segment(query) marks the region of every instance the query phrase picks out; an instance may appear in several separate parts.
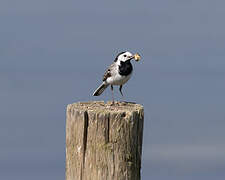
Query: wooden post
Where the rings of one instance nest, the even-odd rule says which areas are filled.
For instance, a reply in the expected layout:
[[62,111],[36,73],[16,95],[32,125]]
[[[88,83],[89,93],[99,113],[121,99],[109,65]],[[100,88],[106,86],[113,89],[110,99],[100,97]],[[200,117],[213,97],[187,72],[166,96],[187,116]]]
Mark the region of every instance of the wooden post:
[[141,166],[142,143],[143,133],[144,111],[142,106],[134,103],[128,103],[122,102],[112,106],[109,102],[105,104],[103,101],[96,101],[94,102],[82,102],[68,105],[67,110],[66,133],[66,180],[140,180],[141,178],[140,172]]

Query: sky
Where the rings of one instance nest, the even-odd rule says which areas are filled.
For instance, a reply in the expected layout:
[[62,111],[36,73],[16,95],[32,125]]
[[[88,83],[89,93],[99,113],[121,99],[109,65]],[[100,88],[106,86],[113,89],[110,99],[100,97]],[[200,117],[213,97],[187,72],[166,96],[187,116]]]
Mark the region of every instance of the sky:
[[[24,180],[60,180],[65,179],[65,137],[66,105],[79,101],[102,100],[107,101],[112,99],[110,89],[106,90],[101,97],[92,97],[92,93],[101,82],[102,76],[107,66],[111,64],[117,54],[122,51],[127,50],[134,53],[139,52],[142,57],[141,62],[133,62],[134,70],[132,78],[124,87],[124,99],[144,105],[145,113],[142,167],[142,179],[166,180],[221,180],[225,178],[225,70],[225,37],[224,10],[225,2],[221,0],[174,0],[166,1],[160,0],[140,1],[126,0],[104,1],[38,0],[1,0],[0,5],[0,100],[0,179],[9,180],[19,179]],[[115,87],[116,99],[121,100],[119,92]]]

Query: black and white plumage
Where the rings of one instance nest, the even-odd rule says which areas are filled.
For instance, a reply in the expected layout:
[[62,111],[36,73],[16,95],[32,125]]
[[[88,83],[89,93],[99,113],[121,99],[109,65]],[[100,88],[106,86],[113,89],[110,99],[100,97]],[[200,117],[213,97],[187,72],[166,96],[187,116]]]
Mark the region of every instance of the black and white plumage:
[[[123,96],[122,90],[122,86],[129,80],[132,74],[133,68],[131,63],[130,61],[136,57],[129,52],[127,50],[126,52],[122,52],[118,54],[114,61],[108,68],[105,73],[103,77],[103,81],[101,85],[97,88],[93,94],[93,96],[97,96],[101,95],[106,88],[110,85],[111,87],[112,93],[112,97],[113,95],[113,85],[117,85],[121,87],[119,89],[122,96]],[[114,99],[113,97],[113,101],[114,103]]]

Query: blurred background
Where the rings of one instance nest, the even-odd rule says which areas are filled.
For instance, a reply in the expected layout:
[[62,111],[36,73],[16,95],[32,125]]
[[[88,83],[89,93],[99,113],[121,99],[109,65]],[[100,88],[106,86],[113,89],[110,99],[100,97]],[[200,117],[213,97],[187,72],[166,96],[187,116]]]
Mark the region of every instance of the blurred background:
[[[225,176],[225,42],[224,6],[225,1],[219,0],[172,0],[168,1],[158,0],[143,1],[123,0],[108,1],[36,0],[1,0],[0,5],[0,128],[0,179],[5,180],[60,180],[65,179],[65,134],[66,106],[77,101],[104,100],[111,100],[111,92],[108,88],[101,97],[92,97],[92,93],[101,82],[102,76],[107,66],[111,64],[117,54],[122,51],[128,50],[134,53],[138,52],[142,55],[142,59],[139,63],[133,62],[134,68],[133,78],[124,86],[123,92],[127,101],[134,101],[144,105],[145,109],[142,179],[165,180],[223,180]],[[118,88],[115,88],[117,100],[121,100]]]

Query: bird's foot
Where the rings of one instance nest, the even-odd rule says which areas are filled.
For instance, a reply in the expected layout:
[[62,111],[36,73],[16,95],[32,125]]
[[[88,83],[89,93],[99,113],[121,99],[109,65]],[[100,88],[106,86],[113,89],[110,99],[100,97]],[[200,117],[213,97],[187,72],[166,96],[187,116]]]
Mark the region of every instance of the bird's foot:
[[113,102],[109,105],[112,106],[117,106],[115,105],[119,106],[121,102],[117,101],[111,101]]
[[111,102],[110,106],[114,106],[115,104],[115,102],[113,100],[112,103]]

